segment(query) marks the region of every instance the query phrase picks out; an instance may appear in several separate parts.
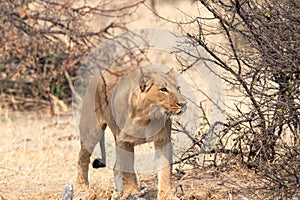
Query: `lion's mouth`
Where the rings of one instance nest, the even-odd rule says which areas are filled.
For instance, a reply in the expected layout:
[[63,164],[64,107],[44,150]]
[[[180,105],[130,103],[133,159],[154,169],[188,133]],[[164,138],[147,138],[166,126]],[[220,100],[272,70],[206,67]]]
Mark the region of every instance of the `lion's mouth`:
[[183,113],[183,112],[184,111],[180,110],[175,114],[178,115],[179,115]]
[[178,106],[177,108],[173,108],[175,109],[171,111],[166,111],[165,114],[166,112],[167,116],[176,115],[180,115],[185,112],[186,108],[184,105],[182,108],[181,106],[178,110]]
[[186,107],[182,108],[175,113],[175,115],[180,115],[184,113],[186,109]]

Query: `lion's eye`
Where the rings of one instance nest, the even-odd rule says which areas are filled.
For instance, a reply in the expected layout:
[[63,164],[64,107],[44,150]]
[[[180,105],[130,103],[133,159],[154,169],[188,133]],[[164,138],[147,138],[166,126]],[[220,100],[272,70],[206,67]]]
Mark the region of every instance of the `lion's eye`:
[[163,87],[165,88],[161,88],[160,91],[163,92],[169,92],[167,88]]

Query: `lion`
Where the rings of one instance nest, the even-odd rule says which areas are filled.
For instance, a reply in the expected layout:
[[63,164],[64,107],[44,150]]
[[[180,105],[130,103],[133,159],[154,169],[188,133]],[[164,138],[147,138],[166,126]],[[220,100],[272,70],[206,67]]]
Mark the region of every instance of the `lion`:
[[103,71],[95,80],[97,85],[88,87],[83,102],[79,127],[80,131],[81,147],[79,154],[77,184],[88,186],[88,171],[91,155],[96,144],[100,143],[102,159],[96,159],[93,164],[94,167],[105,167],[106,158],[104,140],[104,132],[107,126],[110,128],[114,136],[116,147],[116,160],[114,168],[114,178],[117,191],[121,194],[124,200],[128,195],[138,193],[138,181],[136,173],[134,171],[134,146],[150,142],[154,142],[155,152],[155,159],[158,160],[162,167],[158,173],[158,199],[166,199],[171,186],[172,155],[171,134],[172,115],[179,115],[186,110],[186,100],[179,90],[175,72],[171,70],[167,73],[158,72],[146,67],[130,66],[132,67],[119,67],[109,68]]

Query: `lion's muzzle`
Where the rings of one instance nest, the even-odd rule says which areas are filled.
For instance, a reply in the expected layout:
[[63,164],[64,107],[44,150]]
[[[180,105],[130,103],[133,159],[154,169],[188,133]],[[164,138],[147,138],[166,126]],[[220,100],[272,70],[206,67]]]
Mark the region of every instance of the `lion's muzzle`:
[[176,113],[174,114],[179,115],[185,112],[187,107],[186,106],[186,102],[182,102],[180,103],[176,103],[176,104],[178,107],[178,109]]

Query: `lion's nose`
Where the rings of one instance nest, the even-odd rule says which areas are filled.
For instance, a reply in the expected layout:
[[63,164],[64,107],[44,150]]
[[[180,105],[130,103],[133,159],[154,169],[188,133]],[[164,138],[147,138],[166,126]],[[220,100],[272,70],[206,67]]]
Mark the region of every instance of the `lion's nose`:
[[177,106],[182,108],[186,107],[186,103],[176,103]]
[[179,102],[181,103],[176,103],[176,104],[180,109],[177,114],[181,114],[186,111],[186,102],[182,103],[184,102]]

